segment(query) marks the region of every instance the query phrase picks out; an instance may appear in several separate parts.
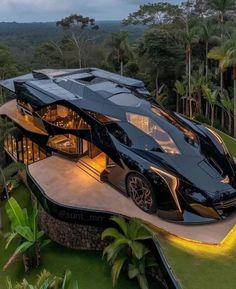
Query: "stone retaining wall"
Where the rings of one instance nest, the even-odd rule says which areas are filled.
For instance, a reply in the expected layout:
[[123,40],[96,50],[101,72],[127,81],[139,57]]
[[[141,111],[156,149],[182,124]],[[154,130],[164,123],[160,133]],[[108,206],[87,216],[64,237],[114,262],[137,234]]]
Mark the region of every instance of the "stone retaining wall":
[[89,225],[73,224],[65,222],[59,220],[54,218],[48,214],[40,207],[39,219],[39,223],[41,228],[46,234],[49,238],[58,243],[69,248],[77,249],[94,250],[102,250],[108,243],[108,241],[101,241],[101,235],[104,229],[104,228]]

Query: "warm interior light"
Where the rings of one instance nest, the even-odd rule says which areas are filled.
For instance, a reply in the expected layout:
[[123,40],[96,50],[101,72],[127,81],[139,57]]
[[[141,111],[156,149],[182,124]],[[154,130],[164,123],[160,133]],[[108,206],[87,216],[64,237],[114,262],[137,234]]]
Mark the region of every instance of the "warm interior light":
[[146,134],[150,136],[155,140],[157,144],[159,144],[164,151],[171,154],[180,154],[180,152],[173,140],[167,132],[165,131],[153,120],[150,117],[143,115],[131,113],[126,113],[127,119],[129,123],[130,123],[142,131]]
[[230,180],[228,175],[226,175],[224,179],[221,180],[221,183],[228,184],[230,183]]

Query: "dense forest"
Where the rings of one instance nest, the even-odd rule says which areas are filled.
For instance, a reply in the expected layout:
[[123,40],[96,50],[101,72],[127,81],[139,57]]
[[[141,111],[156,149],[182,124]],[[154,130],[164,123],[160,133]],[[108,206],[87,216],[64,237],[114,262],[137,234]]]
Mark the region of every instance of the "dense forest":
[[[6,46],[10,51],[15,59],[18,68],[21,73],[27,72],[32,69],[42,67],[41,61],[38,57],[37,53],[37,49],[41,44],[46,43],[51,41],[55,42],[60,40],[64,36],[64,31],[59,27],[57,27],[55,22],[39,23],[19,23],[11,22],[13,23],[0,22],[0,42]],[[96,25],[99,25],[99,38],[98,36],[95,42],[102,43],[109,33],[119,32],[123,27],[122,23],[118,21],[98,21]],[[128,26],[127,29],[129,33],[129,40],[132,42],[136,40],[141,37],[146,27],[143,25],[136,26]]]
[[129,76],[142,79],[155,97],[165,106],[195,119],[215,126],[236,137],[236,36],[235,21],[236,7],[235,0],[188,0],[178,5],[174,5],[167,2],[141,5],[138,11],[134,11],[123,22],[109,21],[97,22],[93,19],[79,15],[71,15],[54,23],[32,23],[28,24],[0,23],[0,59],[1,63],[0,78],[4,78],[9,76],[26,72],[36,68],[83,67],[99,67]]

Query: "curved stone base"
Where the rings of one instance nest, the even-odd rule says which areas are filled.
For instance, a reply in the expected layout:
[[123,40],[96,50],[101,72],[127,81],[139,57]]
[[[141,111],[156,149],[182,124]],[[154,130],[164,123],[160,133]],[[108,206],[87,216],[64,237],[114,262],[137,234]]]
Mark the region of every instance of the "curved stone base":
[[66,247],[74,249],[95,250],[101,250],[109,243],[106,241],[101,241],[101,235],[104,229],[104,228],[89,225],[73,224],[65,222],[59,220],[54,218],[48,214],[40,207],[39,220],[40,227],[50,239]]

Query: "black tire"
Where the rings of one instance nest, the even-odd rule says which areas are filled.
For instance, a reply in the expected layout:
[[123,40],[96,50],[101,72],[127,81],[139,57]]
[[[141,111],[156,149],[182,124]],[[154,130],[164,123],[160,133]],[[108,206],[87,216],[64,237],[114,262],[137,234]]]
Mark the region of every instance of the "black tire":
[[127,191],[129,195],[137,206],[144,211],[148,213],[152,213],[156,212],[157,208],[157,201],[156,196],[151,185],[148,180],[144,177],[137,173],[132,173],[128,175],[126,184],[127,186]]

